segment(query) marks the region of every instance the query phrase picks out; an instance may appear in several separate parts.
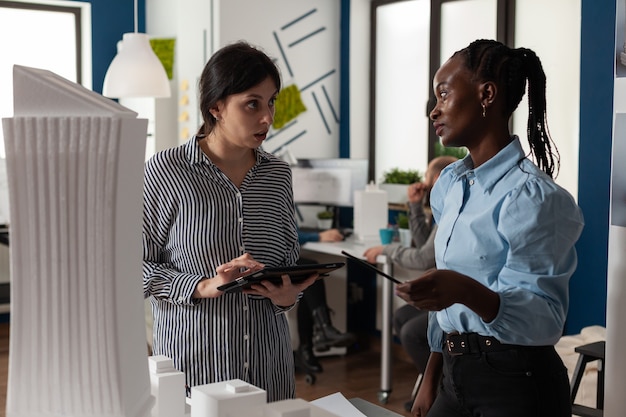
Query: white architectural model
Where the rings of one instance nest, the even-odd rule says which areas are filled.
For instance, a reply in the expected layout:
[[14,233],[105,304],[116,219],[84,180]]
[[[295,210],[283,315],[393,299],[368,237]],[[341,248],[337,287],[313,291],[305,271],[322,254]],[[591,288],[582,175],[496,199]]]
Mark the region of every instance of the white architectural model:
[[173,369],[171,359],[164,356],[151,356],[149,360],[150,377],[152,386],[152,393],[156,400],[156,404],[152,411],[152,417],[305,417],[339,417],[302,399],[294,399],[270,403],[266,402],[267,395],[264,390],[238,379],[191,387],[191,398],[186,399],[189,407],[185,407],[184,374]]
[[151,394],[155,397],[156,401],[151,414],[152,417],[184,417],[187,412],[185,385],[185,377],[184,373],[174,369],[172,360],[165,356],[157,355],[148,357],[151,388]]
[[337,415],[315,406],[302,399],[292,399],[270,403],[266,403],[266,391],[238,379],[228,381],[193,387],[191,393],[191,417],[324,417],[338,417]]
[[6,417],[75,416],[148,417],[153,404],[147,367],[141,277],[141,224],[144,156],[147,121],[138,119],[136,114],[114,102],[48,71],[14,66],[14,118],[3,119],[11,218],[11,270],[12,282],[10,351]]

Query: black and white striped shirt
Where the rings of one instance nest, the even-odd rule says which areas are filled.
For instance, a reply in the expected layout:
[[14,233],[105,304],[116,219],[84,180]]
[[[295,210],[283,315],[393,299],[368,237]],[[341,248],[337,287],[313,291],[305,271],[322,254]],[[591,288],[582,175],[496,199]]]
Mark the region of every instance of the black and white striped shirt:
[[191,299],[197,284],[202,278],[215,276],[217,267],[247,252],[268,267],[295,264],[299,251],[290,168],[284,162],[260,149],[256,151],[257,161],[238,189],[200,149],[194,136],[186,144],[157,153],[145,165],[143,237],[143,276],[144,296],[150,297],[154,318],[153,353],[171,358],[176,368],[185,373],[187,385],[192,386],[238,378],[266,390],[269,402],[295,397],[295,388],[292,345],[284,310],[274,305],[269,299],[238,294],[227,294],[211,299]]

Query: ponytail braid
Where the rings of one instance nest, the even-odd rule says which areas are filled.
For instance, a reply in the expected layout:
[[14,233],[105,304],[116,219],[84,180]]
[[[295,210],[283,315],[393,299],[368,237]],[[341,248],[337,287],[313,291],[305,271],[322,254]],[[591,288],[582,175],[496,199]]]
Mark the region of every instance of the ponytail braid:
[[505,109],[505,116],[510,117],[521,101],[526,89],[526,80],[528,80],[528,92],[529,114],[527,129],[528,141],[533,159],[546,174],[554,178],[558,172],[560,162],[559,153],[550,136],[547,125],[545,88],[546,84],[546,78],[540,60],[532,50],[524,48],[513,49],[495,40],[476,40],[467,47],[453,54],[463,57],[465,65],[474,74],[472,79],[479,82],[492,81],[498,85],[500,93],[504,95]]

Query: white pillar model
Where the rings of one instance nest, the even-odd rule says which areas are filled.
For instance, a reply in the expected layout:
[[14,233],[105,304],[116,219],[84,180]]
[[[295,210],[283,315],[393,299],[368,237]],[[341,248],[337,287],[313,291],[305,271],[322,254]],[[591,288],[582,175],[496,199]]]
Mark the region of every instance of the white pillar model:
[[292,399],[270,403],[266,403],[266,391],[238,379],[192,387],[191,392],[191,417],[324,417],[338,417],[338,414],[333,414],[302,399]]
[[191,417],[219,417],[240,416],[249,415],[243,411],[249,409],[256,409],[266,404],[267,400],[267,396],[266,391],[245,382],[239,379],[232,380],[197,386],[191,388]]
[[12,279],[10,351],[6,417],[66,416],[148,417],[154,400],[150,392],[141,283],[141,227],[143,171],[147,121],[138,119],[136,114],[114,102],[48,71],[14,66],[14,118],[3,119],[11,217],[11,271]]
[[184,417],[186,409],[185,374],[175,369],[171,359],[162,355],[157,355],[148,357],[151,387],[151,392],[156,401],[152,411],[152,417]]

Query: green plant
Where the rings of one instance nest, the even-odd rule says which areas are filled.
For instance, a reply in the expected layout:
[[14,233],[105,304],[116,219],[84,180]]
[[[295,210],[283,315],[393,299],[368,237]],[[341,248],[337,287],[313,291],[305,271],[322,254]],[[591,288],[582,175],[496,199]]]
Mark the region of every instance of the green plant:
[[321,220],[324,219],[333,219],[334,216],[332,211],[326,210],[325,210],[317,213],[317,218]]
[[403,229],[408,229],[409,227],[409,218],[406,212],[399,212],[395,219],[397,227]]
[[402,170],[398,168],[394,168],[390,170],[383,173],[383,178],[382,183],[391,184],[404,184],[406,185],[422,181],[422,176],[420,172],[416,170]]

